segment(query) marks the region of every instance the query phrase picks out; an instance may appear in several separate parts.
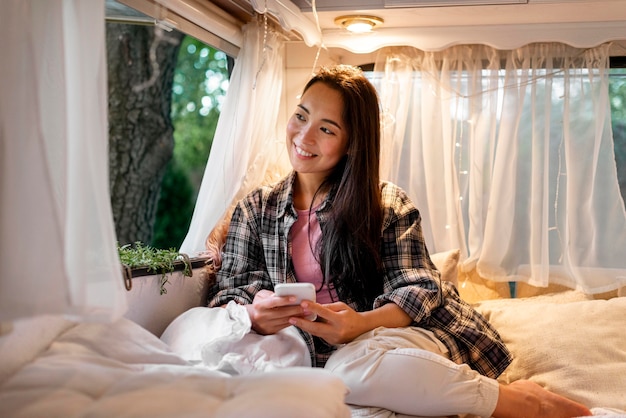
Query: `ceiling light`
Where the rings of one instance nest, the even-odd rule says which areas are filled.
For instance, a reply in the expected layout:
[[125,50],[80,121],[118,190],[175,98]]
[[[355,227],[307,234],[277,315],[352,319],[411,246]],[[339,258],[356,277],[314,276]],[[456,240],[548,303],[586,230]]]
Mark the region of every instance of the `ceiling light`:
[[346,28],[349,32],[360,33],[370,32],[374,28],[384,23],[383,19],[375,16],[361,15],[348,15],[338,17],[334,20],[335,24]]

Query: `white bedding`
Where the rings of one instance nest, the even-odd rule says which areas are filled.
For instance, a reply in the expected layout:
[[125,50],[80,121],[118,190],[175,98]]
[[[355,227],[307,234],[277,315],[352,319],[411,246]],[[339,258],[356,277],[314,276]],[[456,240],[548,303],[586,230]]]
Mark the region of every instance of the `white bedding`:
[[[244,344],[211,369],[206,342],[213,344],[223,336],[237,333],[236,328],[224,329],[222,334],[202,325],[217,319],[209,316],[235,314],[227,309],[211,312],[205,308],[195,308],[182,313],[168,327],[161,339],[130,320],[123,319],[113,324],[78,324],[56,316],[43,316],[14,322],[11,332],[0,325],[0,417],[262,417],[324,417],[352,417],[400,418],[389,411],[361,408],[350,409],[343,402],[347,388],[339,379],[320,369],[293,366],[306,360],[306,349],[296,349],[296,338],[290,339],[289,333],[278,336],[281,348],[286,342],[290,344],[291,357],[277,351],[285,370],[271,369],[277,358],[265,357],[272,350],[247,351]],[[621,410],[626,409],[624,340],[621,322],[626,314],[626,297],[601,302],[564,294],[558,297],[492,301],[480,304],[477,308],[492,321],[514,353],[516,360],[503,376],[502,381],[529,378],[555,391],[591,406],[595,415],[626,418]],[[218,370],[234,369],[263,371],[243,377],[231,376]],[[228,341],[229,350],[235,348],[236,341]]]
[[111,324],[76,324],[58,317],[40,317],[16,322],[13,331],[0,337],[0,417],[195,417],[323,417],[350,417],[350,411],[343,402],[346,389],[341,380],[320,369],[300,367],[254,374],[243,377],[231,376],[190,363],[172,352],[165,343],[143,328],[126,318]]

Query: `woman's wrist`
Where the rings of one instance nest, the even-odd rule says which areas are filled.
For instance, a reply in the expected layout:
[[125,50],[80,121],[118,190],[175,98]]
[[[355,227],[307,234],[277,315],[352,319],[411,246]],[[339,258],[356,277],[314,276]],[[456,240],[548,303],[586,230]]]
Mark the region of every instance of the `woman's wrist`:
[[393,328],[409,326],[412,322],[412,318],[403,310],[399,306],[394,303],[388,303],[380,307],[370,311],[362,312],[362,321],[367,329],[363,330],[366,332],[379,327]]

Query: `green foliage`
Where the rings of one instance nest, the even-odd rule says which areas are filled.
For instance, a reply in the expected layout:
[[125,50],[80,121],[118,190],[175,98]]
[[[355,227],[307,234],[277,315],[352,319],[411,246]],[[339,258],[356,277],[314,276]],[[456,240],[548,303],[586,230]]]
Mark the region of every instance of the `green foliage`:
[[229,79],[227,57],[224,53],[206,45],[191,37],[187,36],[182,43],[175,72],[172,101],[172,117],[175,128],[174,134],[175,142],[174,157],[185,167],[189,170],[203,170],[207,161],[216,127],[221,105],[225,96]]
[[612,69],[609,81],[609,91],[610,97],[612,125],[614,144],[614,150],[619,184],[622,197],[626,203],[626,69],[623,68],[619,69]]
[[174,127],[174,153],[163,179],[156,217],[152,245],[159,248],[179,247],[188,231],[195,201],[209,155],[220,112],[220,107],[226,94],[229,78],[227,56],[223,53],[187,35],[182,42],[174,75],[171,114]]
[[[167,275],[175,270],[175,262],[183,259],[180,255],[174,248],[166,249],[158,249],[144,245],[140,242],[136,242],[134,245],[128,244],[121,246],[118,245],[118,252],[120,260],[122,264],[131,268],[145,268],[150,272],[161,275],[160,284],[160,293],[164,295],[167,291],[164,286],[168,283]],[[191,276],[191,266],[185,262],[184,276]]]
[[153,237],[151,245],[157,248],[179,248],[187,233],[193,212],[195,200],[194,196],[195,192],[191,183],[187,172],[178,164],[176,159],[169,162],[162,182],[155,223]]
[[610,79],[609,85],[610,103],[611,103],[612,121],[617,122],[626,123],[626,68],[619,69],[612,69]]

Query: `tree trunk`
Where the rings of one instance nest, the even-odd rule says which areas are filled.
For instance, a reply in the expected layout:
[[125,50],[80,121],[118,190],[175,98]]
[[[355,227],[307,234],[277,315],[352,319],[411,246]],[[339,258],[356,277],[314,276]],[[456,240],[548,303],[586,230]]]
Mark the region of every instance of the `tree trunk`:
[[111,202],[119,245],[138,242],[151,243],[161,183],[167,163],[171,159],[174,145],[173,130],[170,113],[173,78],[179,48],[184,34],[175,31],[167,32],[155,27],[109,23],[107,29],[108,86],[109,108],[109,159]]

